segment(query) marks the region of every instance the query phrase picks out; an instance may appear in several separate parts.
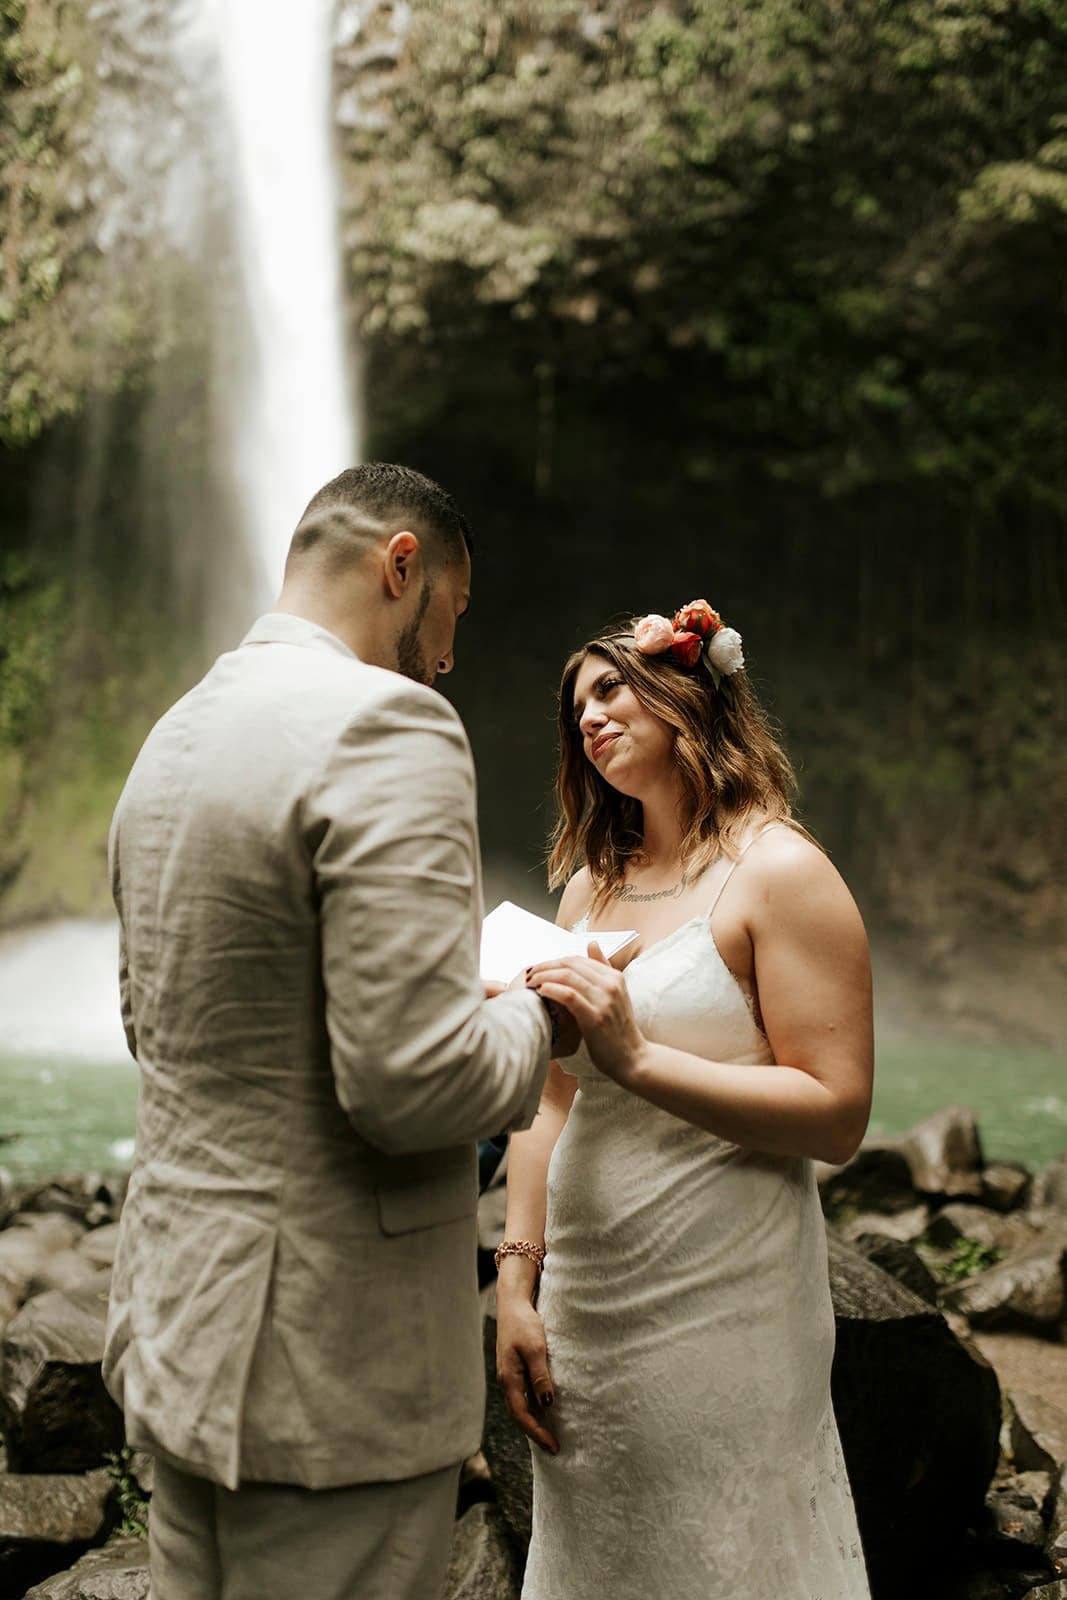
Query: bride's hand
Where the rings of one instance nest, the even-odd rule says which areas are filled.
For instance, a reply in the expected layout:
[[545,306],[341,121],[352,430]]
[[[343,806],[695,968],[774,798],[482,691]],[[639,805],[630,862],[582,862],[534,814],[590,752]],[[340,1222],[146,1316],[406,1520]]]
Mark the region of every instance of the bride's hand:
[[635,1019],[628,989],[622,973],[608,962],[596,942],[590,944],[588,957],[569,957],[536,965],[530,971],[527,981],[542,997],[564,1006],[578,1025],[591,1058],[599,1070],[623,1084],[637,1067],[645,1042]]
[[531,1395],[536,1397],[539,1408],[547,1409],[554,1401],[543,1321],[525,1291],[502,1289],[498,1281],[497,1304],[497,1381],[503,1391],[509,1413],[518,1427],[543,1449],[554,1455],[558,1453],[559,1445],[553,1435],[539,1422],[531,1409]]

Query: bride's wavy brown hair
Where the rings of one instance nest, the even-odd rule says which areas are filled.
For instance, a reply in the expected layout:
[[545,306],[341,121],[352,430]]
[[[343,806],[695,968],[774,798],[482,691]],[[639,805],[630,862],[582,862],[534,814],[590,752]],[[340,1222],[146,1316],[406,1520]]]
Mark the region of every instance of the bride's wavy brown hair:
[[811,840],[811,835],[791,814],[798,787],[794,769],[743,668],[725,679],[720,690],[702,667],[684,668],[665,655],[649,656],[636,650],[632,620],[593,639],[571,655],[564,666],[559,693],[559,763],[556,782],[557,819],[552,833],[548,863],[550,889],[555,889],[583,865],[588,866],[597,899],[622,883],[627,863],[642,859],[642,813],[640,803],[612,788],[587,758],[573,711],[575,679],[582,664],[590,655],[600,656],[618,671],[645,709],[675,730],[674,755],[682,782],[683,859],[692,864],[707,864],[719,852],[735,857],[747,822],[755,814],[785,823]]

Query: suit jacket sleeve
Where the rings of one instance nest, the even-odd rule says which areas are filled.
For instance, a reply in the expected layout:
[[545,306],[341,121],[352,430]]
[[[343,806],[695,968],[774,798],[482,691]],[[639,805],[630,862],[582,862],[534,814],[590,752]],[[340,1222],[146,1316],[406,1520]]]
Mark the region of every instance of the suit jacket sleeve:
[[435,692],[398,679],[396,690],[347,729],[333,750],[323,782],[308,801],[307,816],[320,909],[326,1018],[338,1099],[358,1132],[379,1149],[393,1153],[445,1148],[531,1123],[547,1066],[550,1029],[541,1003],[530,992],[510,992],[487,1003],[478,971],[477,950],[481,915],[474,773],[466,737],[455,711]]
[[129,1052],[136,1059],[137,1043],[132,1008],[131,987],[122,899],[118,844],[118,818],[116,813],[109,836],[109,859],[112,895],[119,920],[119,991],[122,1022]]

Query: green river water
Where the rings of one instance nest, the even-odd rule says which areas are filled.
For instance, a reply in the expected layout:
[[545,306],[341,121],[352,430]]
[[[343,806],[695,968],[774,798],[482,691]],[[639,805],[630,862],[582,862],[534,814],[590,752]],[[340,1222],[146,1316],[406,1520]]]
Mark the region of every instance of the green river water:
[[[1067,1057],[1036,1049],[980,1046],[952,1042],[892,1039],[879,1043],[871,1134],[899,1133],[922,1117],[949,1103],[970,1105],[978,1115],[986,1158],[1020,1160],[1035,1168],[1067,1148]],[[92,1062],[15,1055],[0,1057],[0,1164],[18,1173],[33,1173],[124,1168],[132,1157],[137,1088],[136,1069],[132,1062]]]

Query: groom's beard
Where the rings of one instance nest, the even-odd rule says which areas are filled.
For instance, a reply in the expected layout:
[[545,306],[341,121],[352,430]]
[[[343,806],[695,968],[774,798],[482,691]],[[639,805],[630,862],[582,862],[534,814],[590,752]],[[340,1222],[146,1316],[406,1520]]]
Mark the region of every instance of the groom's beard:
[[430,582],[426,580],[415,617],[401,632],[396,642],[397,671],[410,679],[429,686],[433,683],[436,673],[428,667],[420,634],[421,626],[428,607],[432,591]]

